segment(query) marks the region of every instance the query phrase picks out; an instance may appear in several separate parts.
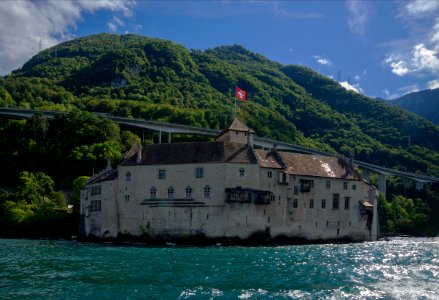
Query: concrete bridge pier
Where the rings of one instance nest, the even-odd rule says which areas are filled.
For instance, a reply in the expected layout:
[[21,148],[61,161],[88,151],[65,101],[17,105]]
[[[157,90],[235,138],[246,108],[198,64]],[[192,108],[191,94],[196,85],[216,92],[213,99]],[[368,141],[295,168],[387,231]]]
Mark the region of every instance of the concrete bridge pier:
[[411,181],[409,179],[405,178],[404,177],[402,181],[403,181],[404,188],[407,189],[409,186]]
[[162,136],[162,132],[160,129],[159,134],[159,144],[163,143],[161,141]]
[[170,132],[168,132],[168,143],[171,143],[171,137],[172,133]]
[[424,182],[416,181],[416,189],[417,191],[421,191],[422,190],[424,186]]
[[370,173],[369,169],[363,169],[362,176],[366,181],[370,182]]
[[386,196],[386,181],[387,175],[382,173],[380,173],[378,181],[378,190]]

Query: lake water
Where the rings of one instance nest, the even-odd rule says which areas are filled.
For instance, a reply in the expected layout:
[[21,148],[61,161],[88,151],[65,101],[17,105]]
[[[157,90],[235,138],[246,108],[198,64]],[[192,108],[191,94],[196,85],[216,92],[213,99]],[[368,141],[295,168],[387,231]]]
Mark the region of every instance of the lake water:
[[0,240],[0,299],[439,299],[439,238],[429,239],[400,238],[389,241],[353,244],[340,244],[270,247],[127,247],[68,241],[34,240]]

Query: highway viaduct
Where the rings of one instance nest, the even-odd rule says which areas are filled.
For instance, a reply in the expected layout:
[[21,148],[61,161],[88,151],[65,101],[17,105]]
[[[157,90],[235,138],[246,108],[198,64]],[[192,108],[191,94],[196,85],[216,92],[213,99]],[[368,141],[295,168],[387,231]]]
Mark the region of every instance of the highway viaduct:
[[[159,132],[159,143],[162,143],[162,137],[163,133],[167,133],[167,142],[170,143],[172,138],[172,133],[200,135],[209,136],[215,136],[219,134],[219,130],[169,123],[130,118],[117,117],[108,114],[98,113],[94,114],[111,120],[119,124],[143,130]],[[352,162],[363,170],[363,177],[368,181],[370,172],[374,172],[379,174],[378,187],[379,191],[386,194],[386,182],[388,176],[394,176],[403,178],[405,185],[411,181],[415,181],[417,190],[421,190],[425,183],[439,182],[439,178],[435,177],[405,172],[368,163],[356,160]],[[309,154],[328,156],[336,156],[333,154],[293,144],[260,137],[254,137],[254,145],[263,148],[269,149],[276,145],[277,149],[282,150],[299,152]],[[42,113],[46,118],[52,118],[56,115],[63,112],[24,109],[6,108],[0,108],[0,116],[18,119],[27,118],[38,112]]]

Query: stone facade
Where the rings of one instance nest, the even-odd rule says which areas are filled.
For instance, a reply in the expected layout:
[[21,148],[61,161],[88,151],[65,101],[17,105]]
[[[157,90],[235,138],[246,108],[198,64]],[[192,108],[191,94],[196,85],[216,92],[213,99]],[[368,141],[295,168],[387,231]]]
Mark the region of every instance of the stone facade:
[[342,159],[278,151],[274,148],[270,150],[252,149],[253,131],[235,119],[231,126],[222,132],[216,142],[160,144],[141,147],[134,146],[116,170],[107,170],[90,179],[81,196],[82,234],[86,237],[116,238],[122,234],[172,240],[178,238],[200,236],[216,239],[240,238],[245,240],[253,236],[296,238],[307,240],[328,240],[345,238],[358,241],[376,239],[376,232],[371,231],[373,219],[373,207],[376,202],[376,189],[361,178],[350,163]]

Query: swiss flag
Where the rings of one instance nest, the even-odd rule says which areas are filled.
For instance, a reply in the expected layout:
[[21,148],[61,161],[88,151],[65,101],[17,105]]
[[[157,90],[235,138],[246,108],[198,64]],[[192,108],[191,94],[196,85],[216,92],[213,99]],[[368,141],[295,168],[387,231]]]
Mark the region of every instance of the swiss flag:
[[246,101],[246,92],[238,87],[236,85],[235,90],[235,98],[242,100],[242,101]]

